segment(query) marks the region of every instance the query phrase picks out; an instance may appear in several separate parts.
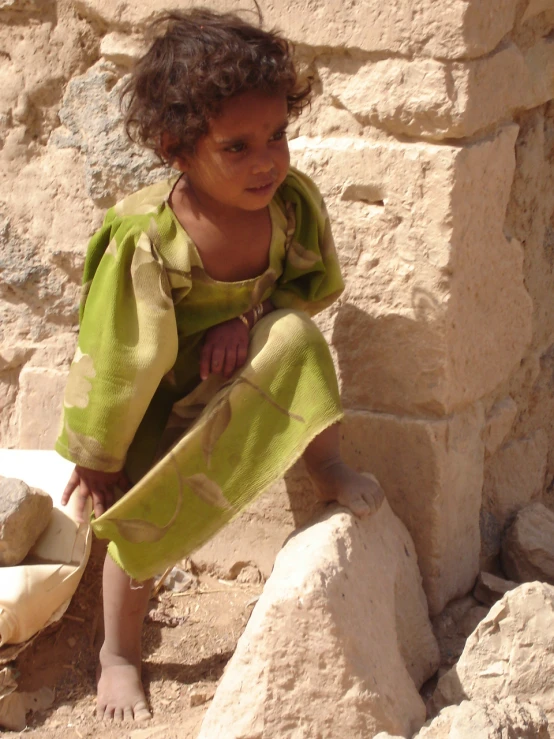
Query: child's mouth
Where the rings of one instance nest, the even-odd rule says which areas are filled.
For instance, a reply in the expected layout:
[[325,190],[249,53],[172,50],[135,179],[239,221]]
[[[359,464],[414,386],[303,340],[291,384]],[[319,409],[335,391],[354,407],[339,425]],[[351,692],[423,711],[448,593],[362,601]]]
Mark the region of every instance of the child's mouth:
[[264,185],[256,187],[247,188],[247,192],[254,194],[260,195],[264,195],[268,193],[272,190],[274,183],[272,181]]

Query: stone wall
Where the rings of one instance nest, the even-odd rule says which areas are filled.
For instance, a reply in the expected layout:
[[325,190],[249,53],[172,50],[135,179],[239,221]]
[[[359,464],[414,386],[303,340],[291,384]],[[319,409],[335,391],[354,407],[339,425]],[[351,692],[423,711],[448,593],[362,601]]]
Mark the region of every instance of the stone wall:
[[[347,283],[345,294],[319,321],[334,351],[347,415],[343,429],[345,455],[359,468],[373,470],[382,481],[392,507],[412,533],[431,610],[438,613],[449,599],[468,591],[479,569],[480,541],[486,563],[496,556],[501,530],[518,506],[532,498],[554,496],[554,402],[554,102],[554,0],[400,0],[389,4],[374,0],[282,0],[278,4],[261,0],[266,26],[278,26],[298,44],[300,59],[316,80],[313,108],[291,127],[292,160],[316,179],[327,199]],[[76,337],[76,305],[85,246],[106,208],[125,193],[164,175],[155,158],[128,145],[122,130],[117,101],[121,81],[140,50],[143,26],[165,4],[159,0],[0,0],[0,219],[0,444],[11,447],[49,448],[56,435],[61,393]],[[279,486],[250,512],[246,551],[257,538],[274,549],[308,510],[301,469],[287,477],[288,497]],[[222,9],[237,7],[226,0],[206,0],[205,5]],[[232,556],[241,559],[240,546],[232,533]]]

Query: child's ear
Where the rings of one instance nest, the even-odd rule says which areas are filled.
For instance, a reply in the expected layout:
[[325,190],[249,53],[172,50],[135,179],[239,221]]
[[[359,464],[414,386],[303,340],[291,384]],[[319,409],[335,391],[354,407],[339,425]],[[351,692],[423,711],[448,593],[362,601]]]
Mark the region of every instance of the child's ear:
[[187,168],[187,161],[182,157],[171,153],[172,148],[174,151],[176,140],[167,133],[162,133],[160,141],[160,152],[162,157],[170,166],[183,172],[185,172]]

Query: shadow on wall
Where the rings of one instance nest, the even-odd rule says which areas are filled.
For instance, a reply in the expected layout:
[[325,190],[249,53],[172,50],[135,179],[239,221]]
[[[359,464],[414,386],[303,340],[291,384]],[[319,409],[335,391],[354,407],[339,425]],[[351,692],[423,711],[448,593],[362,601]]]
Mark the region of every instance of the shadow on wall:
[[352,304],[342,304],[334,322],[333,342],[337,355],[342,398],[345,408],[403,414],[440,416],[444,413],[445,345],[445,322],[435,298],[419,289],[414,291],[412,299],[414,318],[398,313],[375,316],[371,315]]

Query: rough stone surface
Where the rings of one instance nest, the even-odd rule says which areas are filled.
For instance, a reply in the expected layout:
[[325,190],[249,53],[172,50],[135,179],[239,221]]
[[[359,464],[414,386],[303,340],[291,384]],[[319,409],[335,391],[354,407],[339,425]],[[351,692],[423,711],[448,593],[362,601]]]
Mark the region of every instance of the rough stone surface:
[[502,528],[515,512],[540,496],[543,490],[547,464],[548,440],[544,430],[538,430],[529,437],[509,442],[499,449],[486,465],[483,492],[483,506],[494,514]]
[[330,739],[368,737],[384,730],[405,735],[416,730],[425,720],[425,710],[417,689],[438,666],[438,650],[430,626],[414,548],[407,531],[385,502],[376,515],[361,521],[346,513],[329,513],[312,526],[294,535],[278,556],[272,574],[242,636],[206,716],[199,737],[286,736],[293,725],[298,733]]
[[[335,316],[332,339],[337,353],[343,395],[347,406],[398,412],[446,414],[491,392],[517,365],[530,341],[532,306],[523,282],[521,245],[514,239],[507,241],[502,229],[514,168],[513,146],[518,128],[509,126],[491,139],[459,147],[385,142],[364,142],[353,139],[298,139],[292,142],[293,160],[317,180],[329,202],[348,287]],[[342,234],[341,224],[346,206],[363,229],[354,242]],[[484,242],[490,245],[490,251],[481,249]]]
[[347,57],[324,59],[318,64],[318,71],[323,87],[323,93],[337,101],[356,117],[361,117],[369,123],[395,133],[432,139],[461,138],[474,135],[477,131],[486,131],[499,121],[506,120],[519,110],[534,108],[554,98],[554,42],[544,40],[524,55],[515,44],[507,44],[491,55],[469,62],[445,62],[433,59],[410,60],[401,58],[362,63],[359,59]]
[[495,403],[487,415],[483,436],[485,446],[485,450],[488,455],[493,455],[504,441],[510,430],[517,414],[517,405],[512,398],[508,397]]
[[20,448],[25,449],[53,449],[55,441],[59,433],[62,407],[62,400],[68,373],[54,370],[29,367],[23,370],[20,375],[20,402],[19,406]]
[[11,566],[19,564],[25,557],[47,525],[53,505],[51,497],[45,493],[33,488],[29,488],[23,481],[10,478],[0,477],[0,566]]
[[506,593],[518,587],[519,583],[496,576],[488,572],[482,571],[479,574],[473,593],[474,597],[479,601],[487,606],[491,606],[503,597]]
[[496,702],[479,700],[463,701],[460,705],[447,707],[431,722],[416,734],[412,739],[505,739],[550,739],[547,716],[542,709],[532,703],[522,703],[514,698],[506,698]]
[[65,129],[58,129],[50,140],[51,145],[62,148],[70,147],[79,149],[85,158],[85,177],[87,193],[99,206],[110,206],[125,193],[144,185],[157,181],[168,173],[153,153],[129,145],[122,126],[122,118],[119,106],[119,94],[124,81],[108,66],[100,63],[87,71],[85,75],[73,78],[67,88],[59,115]]
[[469,595],[449,602],[440,614],[432,619],[433,631],[438,642],[441,656],[440,663],[442,669],[451,667],[458,659],[463,651],[467,638],[488,611],[483,611],[477,600]]
[[483,414],[481,407],[477,406],[442,421],[423,420],[377,413],[349,412],[343,427],[343,457],[357,469],[373,472],[380,481],[391,506],[407,527],[414,541],[431,613],[438,615],[449,601],[471,591],[479,570],[479,514],[483,476],[483,443],[481,437]]
[[554,512],[545,507],[542,503],[535,503],[520,510],[506,534],[502,544],[502,563],[505,571],[512,579],[518,582],[531,582],[535,580],[543,581],[554,585]]
[[492,607],[488,615],[469,638],[458,664],[439,680],[437,691],[446,704],[459,703],[464,699],[496,701],[507,698],[515,698],[520,701],[535,703],[544,710],[550,722],[554,720],[554,687],[552,679],[554,668],[554,644],[552,638],[554,626],[554,589],[551,585],[535,582],[522,585],[508,593]]
[[[305,0],[291,0],[285,4],[269,4],[262,7],[266,26],[277,26],[293,40],[316,46],[332,46],[351,47],[367,51],[390,51],[405,54],[419,53],[441,57],[476,57],[492,51],[514,24],[517,0],[490,0],[486,5],[475,0],[447,0],[439,5],[432,0],[423,0],[417,4],[412,0],[404,0],[384,6],[367,0],[354,4],[345,4],[337,0],[320,0],[310,3]],[[162,0],[144,0],[140,3],[130,4],[108,0],[72,0],[78,11],[93,19],[100,19],[111,25],[141,24],[147,21],[168,5]],[[231,0],[206,0],[204,6],[236,11],[237,5]],[[184,0],[179,7],[187,7],[194,4],[193,0]]]

